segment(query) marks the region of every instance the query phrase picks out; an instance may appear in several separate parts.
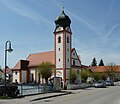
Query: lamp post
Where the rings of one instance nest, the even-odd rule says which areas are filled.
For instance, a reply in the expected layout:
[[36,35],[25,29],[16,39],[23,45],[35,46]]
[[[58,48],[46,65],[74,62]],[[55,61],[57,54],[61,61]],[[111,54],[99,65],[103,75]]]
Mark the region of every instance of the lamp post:
[[[7,63],[7,52],[9,52],[9,53],[13,51],[13,49],[11,47],[11,42],[10,41],[6,41],[5,46],[5,75],[4,73],[5,77],[5,80],[4,93],[6,97],[6,75]],[[9,46],[7,49],[8,44]]]

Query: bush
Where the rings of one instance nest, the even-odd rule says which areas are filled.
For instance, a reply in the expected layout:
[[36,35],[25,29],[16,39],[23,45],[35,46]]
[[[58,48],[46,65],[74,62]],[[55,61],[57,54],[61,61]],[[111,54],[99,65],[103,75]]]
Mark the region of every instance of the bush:
[[5,89],[6,89],[6,95],[10,97],[16,97],[19,93],[19,91],[17,85],[10,84],[6,84],[6,88],[5,87],[5,85],[0,85],[0,96],[4,96],[5,92]]

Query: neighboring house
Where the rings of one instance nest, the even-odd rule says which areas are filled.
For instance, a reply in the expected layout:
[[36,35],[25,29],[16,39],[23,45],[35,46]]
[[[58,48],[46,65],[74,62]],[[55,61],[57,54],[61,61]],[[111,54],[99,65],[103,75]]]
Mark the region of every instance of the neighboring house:
[[120,80],[120,66],[116,66],[118,65],[114,66],[90,66],[89,69],[90,71],[95,72],[102,73],[107,72],[107,69],[111,71],[114,70],[112,71],[116,72],[115,80],[118,79],[116,80]]
[[[112,66],[90,66],[89,69],[93,72],[102,72],[100,73],[105,72],[106,72],[106,69]],[[111,67],[115,68],[117,73],[120,73],[120,66],[113,66]]]
[[[78,76],[80,76],[81,68],[81,62],[79,57],[77,53],[75,48],[72,48],[72,34],[70,26],[71,22],[70,18],[64,13],[64,10],[62,10],[62,13],[57,18],[55,21],[55,25],[56,25],[54,32],[54,51],[44,52],[40,53],[32,54],[29,55],[26,60],[20,60],[15,66],[12,70],[13,76],[13,82],[23,83],[32,82],[38,82],[38,76],[37,69],[38,65],[42,63],[43,62],[51,62],[54,66],[55,64],[55,71],[54,76],[57,77],[61,77],[63,82],[63,84],[71,82],[70,81],[70,76],[69,78],[71,68],[77,71]],[[80,79],[79,79],[76,81],[80,82]],[[41,82],[43,81],[41,78]]]
[[[6,71],[6,80],[11,80],[12,76],[12,69],[11,68],[7,68]],[[2,72],[2,77],[3,81],[5,79],[5,75],[4,72],[5,74],[5,69],[3,69]]]

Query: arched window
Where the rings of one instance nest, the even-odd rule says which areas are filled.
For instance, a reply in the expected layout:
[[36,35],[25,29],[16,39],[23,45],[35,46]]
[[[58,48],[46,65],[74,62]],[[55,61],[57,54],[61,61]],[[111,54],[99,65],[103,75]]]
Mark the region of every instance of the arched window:
[[58,39],[58,43],[61,43],[61,37],[59,35]]
[[67,43],[69,43],[69,36],[67,36]]

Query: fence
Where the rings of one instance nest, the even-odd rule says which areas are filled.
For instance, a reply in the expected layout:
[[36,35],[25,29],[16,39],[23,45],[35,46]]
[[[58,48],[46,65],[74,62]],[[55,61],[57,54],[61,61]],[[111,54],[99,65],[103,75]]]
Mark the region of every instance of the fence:
[[32,84],[18,84],[18,88],[20,92],[20,96],[30,95],[35,94],[44,93],[53,91],[52,90],[52,86],[48,85]]
[[79,89],[83,89],[88,87],[92,87],[93,85],[94,84],[81,83],[79,84],[69,84],[67,85],[67,89],[72,90]]

